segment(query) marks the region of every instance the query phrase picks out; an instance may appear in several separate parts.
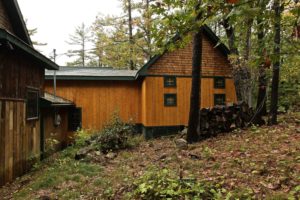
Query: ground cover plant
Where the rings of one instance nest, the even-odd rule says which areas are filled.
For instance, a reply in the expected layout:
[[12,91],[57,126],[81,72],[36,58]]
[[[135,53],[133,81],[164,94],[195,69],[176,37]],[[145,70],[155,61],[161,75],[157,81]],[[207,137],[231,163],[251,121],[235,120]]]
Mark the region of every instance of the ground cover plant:
[[[77,151],[85,145],[86,138],[82,136],[81,141],[61,152],[56,154],[35,166],[32,172],[18,179],[13,183],[0,189],[2,199],[41,199],[45,198],[56,199],[148,199],[191,199],[195,196],[201,199],[201,194],[210,195],[208,199],[299,199],[300,195],[300,113],[290,113],[280,117],[280,124],[272,127],[265,126],[259,127],[254,126],[246,130],[239,130],[212,138],[190,145],[184,150],[177,148],[174,142],[180,135],[144,141],[138,135],[139,144],[127,149],[115,151],[117,156],[109,159],[103,154],[97,154],[102,158],[100,163],[95,160],[75,160],[74,157]],[[81,135],[87,135],[82,130]],[[97,157],[96,152],[93,156]]]

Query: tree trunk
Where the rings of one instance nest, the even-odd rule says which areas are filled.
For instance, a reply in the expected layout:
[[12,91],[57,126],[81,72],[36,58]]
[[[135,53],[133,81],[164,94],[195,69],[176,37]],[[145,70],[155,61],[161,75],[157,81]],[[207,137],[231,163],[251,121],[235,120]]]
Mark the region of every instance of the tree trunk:
[[230,51],[231,54],[238,55],[239,53],[237,47],[235,45],[235,40],[236,40],[234,28],[230,25],[229,20],[227,17],[226,19],[224,19],[222,23],[225,29],[227,38],[228,38],[228,43]]
[[[223,25],[226,32],[226,35],[228,39],[228,43],[230,52],[230,54],[234,56],[238,56],[239,53],[237,48],[235,45],[235,33],[234,29],[229,23],[229,19],[227,18],[222,21],[222,25]],[[233,71],[234,84],[235,84],[237,99],[238,101],[242,101],[243,99],[242,91],[243,92],[241,81],[242,81],[241,72],[242,71],[239,65],[240,65],[239,60],[237,57],[235,60],[236,63],[234,64],[236,65]]]
[[191,87],[190,106],[189,119],[187,136],[187,140],[190,144],[199,140],[198,128],[199,122],[199,113],[201,102],[201,75],[202,53],[202,28],[200,28],[200,30],[194,35],[193,44],[193,48],[192,69],[192,83]]
[[249,76],[247,77],[248,79],[247,83],[245,85],[246,88],[245,92],[246,92],[245,96],[247,96],[247,102],[250,107],[252,107],[252,89],[251,78],[251,74],[249,64],[249,60],[251,48],[251,40],[252,30],[253,20],[251,17],[247,22],[247,31],[245,45],[245,47],[246,45],[244,58],[245,62],[245,69],[247,69]]
[[144,0],[146,1],[146,5],[145,5],[146,7],[145,12],[146,10],[145,16],[146,20],[145,21],[146,25],[145,23],[146,31],[146,40],[148,48],[148,55],[146,55],[146,58],[147,60],[151,58],[152,51],[151,40],[151,16],[149,6],[150,0]]
[[279,76],[280,68],[281,60],[280,62],[281,56],[280,57],[281,49],[280,47],[281,43],[281,0],[274,0],[274,8],[275,14],[274,29],[275,33],[274,40],[275,47],[274,48],[274,55],[276,56],[275,60],[273,64],[273,68],[272,87],[271,100],[270,111],[269,122],[268,120],[269,125],[272,125],[277,124],[277,118],[278,100],[278,96]]
[[[201,100],[201,87],[202,55],[202,27],[199,27],[199,30],[194,34],[193,43],[192,69],[192,83],[191,87],[190,104],[189,118],[187,136],[187,142],[191,143],[196,142],[199,140],[198,126],[200,127],[200,113],[199,115],[200,110]],[[201,21],[200,20],[202,16],[202,12],[199,12],[199,9],[201,5],[202,1],[200,0],[199,0],[195,7],[195,11],[198,12],[198,13],[195,19],[195,22]]]
[[134,43],[133,38],[132,21],[132,15],[131,0],[128,0],[128,19],[129,31],[129,35],[130,51],[130,70],[134,70],[133,53],[133,47]]
[[84,68],[85,66],[85,50],[86,52],[85,47],[85,39],[83,36],[82,41],[82,62]]
[[263,26],[261,17],[263,14],[264,9],[265,11],[265,5],[261,5],[260,10],[261,8],[261,13],[260,11],[258,18],[257,16],[258,31],[257,36],[259,49],[258,47],[258,54],[262,56],[261,57],[259,67],[258,88],[258,94],[256,106],[256,115],[253,121],[254,124],[262,125],[266,123],[265,122],[261,116],[265,116],[267,112],[266,109],[267,94],[266,93],[267,84],[266,75],[266,68],[268,63],[266,63],[267,53],[266,55],[264,42],[263,40],[265,36],[264,26]]

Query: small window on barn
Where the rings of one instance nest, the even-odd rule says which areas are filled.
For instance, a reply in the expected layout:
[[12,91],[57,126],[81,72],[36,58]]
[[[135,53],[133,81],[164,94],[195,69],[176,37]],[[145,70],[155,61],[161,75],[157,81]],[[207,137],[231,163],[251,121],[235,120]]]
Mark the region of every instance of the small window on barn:
[[215,107],[217,105],[225,105],[226,101],[226,95],[224,94],[214,94],[214,103]]
[[214,88],[219,89],[224,89],[225,87],[225,78],[223,77],[214,77]]
[[82,109],[80,108],[74,108],[70,110],[68,116],[68,130],[71,131],[76,131],[82,127]]
[[27,100],[26,101],[26,119],[29,120],[34,120],[39,118],[39,90],[37,89],[27,88],[26,95]]
[[174,76],[165,76],[164,79],[164,87],[176,87],[176,77]]
[[164,94],[164,105],[167,106],[177,106],[177,95],[175,94]]

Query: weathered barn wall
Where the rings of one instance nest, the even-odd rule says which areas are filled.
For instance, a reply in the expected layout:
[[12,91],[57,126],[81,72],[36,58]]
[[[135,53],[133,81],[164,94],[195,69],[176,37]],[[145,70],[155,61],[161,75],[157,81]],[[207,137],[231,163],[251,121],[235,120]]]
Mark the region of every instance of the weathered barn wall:
[[3,1],[8,1],[6,0],[0,0],[0,28],[6,29],[7,30],[12,33],[14,33],[13,28],[12,29],[11,23],[9,19],[8,15],[4,6]]
[[30,120],[26,120],[26,92],[27,88],[35,88],[42,94],[43,92],[42,87],[44,80],[44,69],[17,51],[12,51],[2,47],[0,50],[0,108],[1,112],[0,129],[0,185],[11,181],[15,178],[23,174],[29,170],[33,159],[39,155],[40,151],[40,119]]
[[40,151],[40,125],[39,120],[26,121],[26,105],[25,101],[8,101],[0,100],[0,185],[11,181],[15,178],[23,174],[29,170],[31,166],[33,159],[39,155]]
[[[141,83],[138,81],[71,81],[65,81],[57,80],[57,95],[74,102],[77,107],[82,107],[82,127],[88,129],[101,129],[111,119],[113,112],[118,112],[123,121],[129,122],[131,118],[134,123],[141,123]],[[53,91],[53,81],[47,80],[45,84],[45,91],[52,93]]]
[[44,77],[44,69],[25,57],[14,50],[10,51],[6,48],[0,49],[0,99],[26,99],[26,91],[27,87],[35,88],[42,91],[43,87]]
[[[189,77],[176,77],[177,87],[164,87],[164,81],[163,77],[146,77],[143,83],[142,92],[142,124],[145,126],[171,126],[188,125],[188,121],[190,104],[191,78]],[[226,85],[225,89],[215,89],[214,87],[213,78],[202,78],[202,84],[201,88],[202,92],[201,97],[201,107],[214,107],[214,94],[226,94],[226,103],[236,102],[236,97],[233,83],[233,79],[226,79]],[[173,106],[169,107],[164,106],[164,94],[168,93],[177,94],[177,106]]]

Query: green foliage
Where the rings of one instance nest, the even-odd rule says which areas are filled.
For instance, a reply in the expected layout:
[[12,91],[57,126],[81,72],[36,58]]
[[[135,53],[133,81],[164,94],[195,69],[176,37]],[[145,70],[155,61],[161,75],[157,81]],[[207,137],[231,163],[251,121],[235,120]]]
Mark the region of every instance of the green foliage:
[[91,133],[88,132],[88,131],[81,129],[82,130],[78,130],[75,134],[75,138],[74,136],[75,142],[76,147],[83,147],[87,145],[87,141],[91,138]]
[[300,71],[299,69],[298,75],[290,75],[290,77],[285,80],[281,81],[280,85],[279,86],[279,111],[283,111],[285,112],[289,110],[290,111],[300,111],[300,104],[299,100],[300,98]]
[[205,147],[203,150],[202,154],[203,158],[208,159],[208,160],[213,158],[214,154],[214,150],[208,147]]
[[45,169],[42,174],[40,174],[36,180],[21,191],[21,193],[15,195],[15,198],[19,198],[23,195],[25,195],[28,193],[32,193],[32,191],[38,191],[44,189],[49,189],[53,188],[58,187],[63,184],[67,181],[73,181],[77,183],[75,184],[80,184],[86,178],[90,178],[102,172],[102,167],[98,165],[94,164],[86,163],[82,162],[74,161],[73,156],[70,155],[70,151],[73,152],[74,147],[69,147],[63,151],[61,155],[54,161],[52,157],[48,160],[45,160],[36,167],[40,170]]
[[136,180],[133,184],[134,189],[129,196],[133,198],[152,200],[161,199],[226,199],[226,190],[213,185],[208,183],[200,183],[193,179],[180,180],[176,176],[174,172],[168,169],[161,169],[153,168],[148,170],[145,174]]
[[132,124],[128,123],[124,123],[120,118],[117,113],[114,113],[112,119],[96,137],[96,144],[95,144],[97,149],[105,153],[112,151],[129,148],[132,144],[128,138],[133,137],[134,132],[134,128]]
[[45,153],[47,155],[45,156],[50,155],[56,151],[57,150],[57,146],[59,143],[59,141],[57,139],[53,138],[49,138],[45,140]]
[[144,65],[145,61],[149,59],[152,54],[152,38],[150,32],[151,14],[147,6],[144,2],[138,2],[130,1],[131,5],[131,11],[134,15],[133,20],[131,24],[133,29],[132,42],[129,41],[128,12],[128,1],[121,0],[124,12],[117,16],[108,16],[98,15],[92,27],[93,41],[95,49],[93,53],[98,59],[99,66],[118,68],[129,68],[130,64],[132,60],[135,68],[139,68]]

